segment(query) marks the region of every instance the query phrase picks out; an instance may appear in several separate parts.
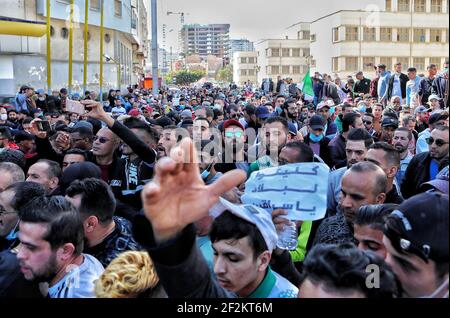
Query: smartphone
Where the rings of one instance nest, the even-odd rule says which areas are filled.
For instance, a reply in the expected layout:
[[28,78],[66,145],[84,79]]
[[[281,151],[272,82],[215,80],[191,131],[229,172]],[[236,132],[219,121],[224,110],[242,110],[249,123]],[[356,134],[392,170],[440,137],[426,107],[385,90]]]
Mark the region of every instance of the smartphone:
[[50,121],[36,121],[36,126],[38,130],[38,131],[43,132],[50,132],[51,130],[51,126],[49,122]]
[[79,115],[83,115],[86,113],[85,108],[86,107],[79,102],[80,101],[67,100],[66,103],[66,112],[73,113],[75,113]]

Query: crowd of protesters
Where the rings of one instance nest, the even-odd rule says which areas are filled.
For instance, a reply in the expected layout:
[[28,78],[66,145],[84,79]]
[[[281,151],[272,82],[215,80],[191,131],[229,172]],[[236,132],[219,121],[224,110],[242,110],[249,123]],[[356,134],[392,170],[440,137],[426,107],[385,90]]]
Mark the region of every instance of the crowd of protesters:
[[[350,298],[448,297],[449,268],[448,179],[449,131],[448,62],[438,75],[437,65],[428,65],[428,76],[419,76],[413,67],[405,75],[399,62],[391,72],[385,65],[378,65],[372,81],[361,72],[344,80],[331,75],[317,73],[312,76],[314,96],[311,100],[293,80],[264,81],[261,87],[182,87],[175,89],[162,88],[157,96],[136,86],[123,91],[114,89],[102,98],[95,91],[72,95],[64,88],[51,94],[25,86],[21,87],[11,108],[0,108],[0,297],[101,298],[223,298],[227,297],[258,298]],[[277,237],[287,223],[285,210],[257,214],[241,206],[246,180],[257,171],[276,166],[313,162],[322,163],[330,168],[325,219],[296,222],[298,244],[296,250],[288,251],[277,247]],[[374,287],[367,284],[370,265],[378,268],[378,284]],[[215,217],[209,211],[220,200],[227,208]],[[78,101],[85,113],[70,112],[68,105]]]

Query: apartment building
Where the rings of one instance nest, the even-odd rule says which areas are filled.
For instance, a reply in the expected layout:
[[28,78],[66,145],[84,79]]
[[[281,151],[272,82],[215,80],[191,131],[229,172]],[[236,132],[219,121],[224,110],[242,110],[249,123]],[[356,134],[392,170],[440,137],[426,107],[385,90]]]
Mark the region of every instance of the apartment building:
[[[104,58],[103,82],[103,90],[118,87],[118,63],[121,67],[121,87],[138,82],[145,72],[145,64],[149,54],[147,13],[145,9],[144,0],[116,0],[112,1],[104,1],[104,53],[114,59],[117,63],[107,62]],[[21,85],[27,84],[37,88],[47,88],[47,62],[46,35],[40,38],[24,36],[0,35],[0,69],[8,70],[0,73],[0,94],[10,94],[16,92]],[[52,89],[57,89],[68,86],[69,26],[70,0],[51,0],[51,39]],[[101,0],[89,0],[88,66],[88,89],[99,91],[100,57],[100,16]],[[83,83],[84,40],[85,0],[75,0],[74,22],[73,59],[73,92],[82,92]],[[46,0],[3,0],[2,16],[33,21],[45,22],[47,17],[46,6]]]
[[233,56],[233,82],[240,86],[249,81],[255,85],[258,81],[258,52],[235,52]]
[[230,40],[229,36],[230,26],[229,24],[212,24],[204,25],[194,24],[192,25],[184,25],[180,32],[182,46],[182,51],[185,56],[195,55],[199,55],[205,59],[209,54],[224,59],[229,59],[230,45]]
[[311,22],[310,44],[311,48],[311,64],[312,70],[332,74],[337,74],[342,77],[353,74],[359,70],[365,71],[368,77],[374,77],[374,70],[373,66],[381,63],[387,65],[388,69],[392,69],[395,63],[401,62],[404,69],[412,66],[417,68],[419,73],[425,73],[427,65],[434,63],[440,68],[449,55],[449,0],[385,0],[385,6],[379,11],[345,10],[336,12]]

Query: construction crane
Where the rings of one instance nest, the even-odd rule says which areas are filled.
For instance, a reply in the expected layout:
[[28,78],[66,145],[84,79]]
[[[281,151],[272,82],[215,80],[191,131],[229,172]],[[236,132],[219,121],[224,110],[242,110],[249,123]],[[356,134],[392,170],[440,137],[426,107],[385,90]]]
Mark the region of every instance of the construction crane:
[[167,13],[168,16],[173,15],[180,15],[180,19],[182,27],[184,26],[185,22],[185,16],[189,15],[189,13],[179,12],[169,12],[171,11],[167,12]]

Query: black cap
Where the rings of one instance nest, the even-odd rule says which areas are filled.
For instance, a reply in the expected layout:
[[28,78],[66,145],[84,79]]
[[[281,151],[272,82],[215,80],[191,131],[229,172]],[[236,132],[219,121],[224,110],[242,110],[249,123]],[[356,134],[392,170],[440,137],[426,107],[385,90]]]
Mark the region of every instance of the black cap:
[[384,233],[390,240],[394,248],[401,253],[411,253],[417,255],[426,262],[430,259],[438,263],[449,263],[449,215],[448,211],[449,201],[448,196],[436,193],[424,193],[415,196],[405,201],[394,211],[387,217]]
[[429,124],[432,125],[433,125],[437,122],[441,120],[445,120],[449,118],[449,115],[446,113],[433,113],[429,118]]
[[383,127],[394,127],[396,130],[399,126],[399,122],[395,118],[387,117],[383,119],[381,125]]
[[60,91],[61,94],[68,94],[68,90],[65,88],[61,88]]
[[320,129],[325,130],[326,121],[325,120],[322,116],[318,115],[313,115],[315,116],[312,116],[309,122],[309,125],[311,129],[316,130]]

